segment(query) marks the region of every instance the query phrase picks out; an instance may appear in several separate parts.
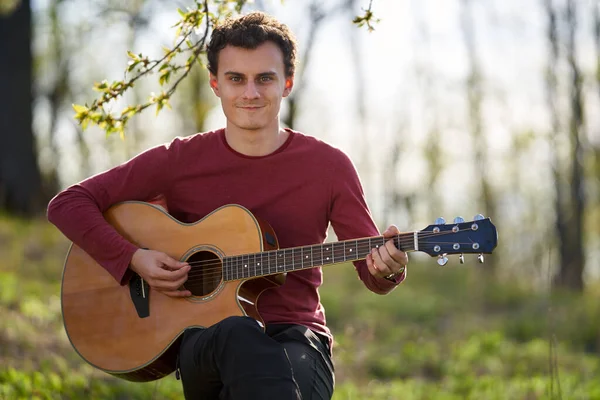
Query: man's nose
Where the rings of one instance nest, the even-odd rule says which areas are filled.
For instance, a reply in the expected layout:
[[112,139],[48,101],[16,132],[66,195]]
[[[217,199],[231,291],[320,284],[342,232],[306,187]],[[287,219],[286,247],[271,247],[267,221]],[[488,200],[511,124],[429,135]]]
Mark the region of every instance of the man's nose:
[[256,83],[252,81],[249,81],[246,86],[244,92],[244,97],[247,98],[257,98],[260,96]]

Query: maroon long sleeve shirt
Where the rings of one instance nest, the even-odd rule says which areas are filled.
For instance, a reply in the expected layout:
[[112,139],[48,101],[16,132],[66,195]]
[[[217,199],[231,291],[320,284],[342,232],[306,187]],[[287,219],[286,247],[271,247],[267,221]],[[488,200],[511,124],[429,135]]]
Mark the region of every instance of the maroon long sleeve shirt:
[[[128,266],[137,247],[118,234],[104,219],[102,213],[115,203],[130,200],[148,201],[164,197],[169,213],[178,220],[189,223],[195,222],[224,204],[240,204],[271,225],[275,231],[281,248],[318,244],[325,241],[329,222],[340,240],[380,235],[367,207],[359,178],[351,161],[342,151],[312,137],[290,130],[288,140],[274,152],[266,156],[252,157],[238,153],[227,144],[223,129],[184,138],[177,138],[168,144],[151,148],[123,164],[68,188],[57,195],[49,204],[48,217],[68,238],[88,253],[120,282],[124,285]],[[285,285],[265,291],[259,298],[258,309],[266,323],[297,323],[330,336],[318,290],[323,281],[321,267],[288,273]],[[373,277],[369,272],[365,261],[354,262],[358,276],[371,291],[386,294],[405,278],[403,273],[395,282]]]

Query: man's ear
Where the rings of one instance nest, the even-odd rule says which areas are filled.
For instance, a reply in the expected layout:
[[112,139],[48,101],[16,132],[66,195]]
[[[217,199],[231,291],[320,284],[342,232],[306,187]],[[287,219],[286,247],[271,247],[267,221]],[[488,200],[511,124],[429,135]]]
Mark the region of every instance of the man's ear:
[[287,77],[285,81],[285,86],[283,94],[283,97],[287,97],[292,91],[294,83],[294,76],[289,76],[291,77]]
[[211,73],[209,71],[209,82],[210,86],[217,97],[220,97],[219,89],[218,86],[217,77]]

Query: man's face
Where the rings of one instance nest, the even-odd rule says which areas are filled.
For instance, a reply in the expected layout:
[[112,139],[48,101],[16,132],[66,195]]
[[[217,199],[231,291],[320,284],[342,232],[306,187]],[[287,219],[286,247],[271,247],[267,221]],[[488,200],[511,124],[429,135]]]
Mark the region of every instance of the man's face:
[[243,130],[259,130],[272,127],[278,129],[279,123],[279,111],[282,98],[288,96],[293,86],[293,77],[285,77],[284,68],[283,53],[275,43],[268,41],[254,49],[247,49],[231,46],[227,46],[219,52],[217,76],[210,74],[210,84],[215,93],[221,100],[223,110],[228,122],[228,126],[232,125]]

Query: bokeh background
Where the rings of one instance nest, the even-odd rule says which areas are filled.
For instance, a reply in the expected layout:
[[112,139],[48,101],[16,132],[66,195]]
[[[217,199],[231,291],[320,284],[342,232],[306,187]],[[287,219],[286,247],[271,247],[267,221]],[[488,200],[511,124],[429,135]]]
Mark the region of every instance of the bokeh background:
[[[335,338],[336,399],[600,399],[600,116],[600,2],[596,0],[302,0],[254,1],[243,8],[269,11],[290,26],[299,39],[299,64],[293,95],[283,102],[282,123],[343,148],[357,165],[372,212],[381,230],[393,223],[406,231],[423,229],[441,215],[449,222],[459,215],[468,220],[478,213],[491,217],[499,232],[499,247],[481,264],[470,255],[462,265],[454,256],[444,268],[425,253],[412,253],[407,281],[386,297],[372,294],[358,281],[351,264],[327,267],[321,294]],[[93,126],[83,131],[74,119],[72,105],[89,103],[99,95],[92,90],[94,82],[122,80],[130,51],[155,57],[174,43],[178,8],[195,7],[193,2],[169,0],[0,0],[0,398],[181,399],[181,387],[173,376],[147,384],[127,383],[90,368],[72,350],[62,327],[60,304],[61,271],[69,242],[44,219],[47,201],[62,188],[120,163],[148,147],[181,136],[222,127],[224,120],[217,98],[208,90],[206,69],[195,67],[160,115],[150,109],[129,122],[123,139]],[[141,103],[160,87],[155,76],[138,83],[124,98],[128,103]],[[370,6],[377,20],[374,32],[351,23]]]

